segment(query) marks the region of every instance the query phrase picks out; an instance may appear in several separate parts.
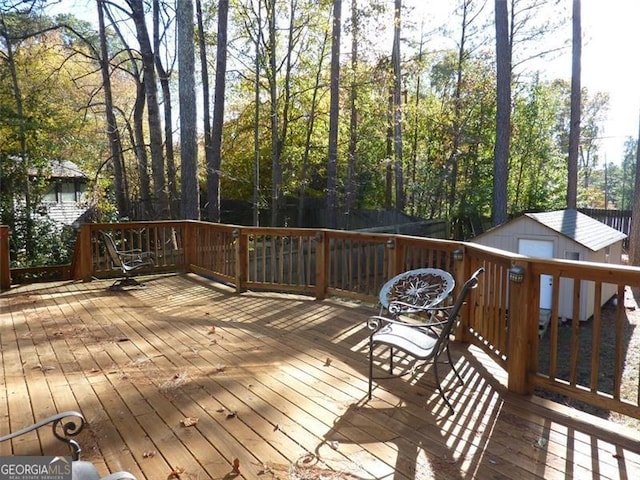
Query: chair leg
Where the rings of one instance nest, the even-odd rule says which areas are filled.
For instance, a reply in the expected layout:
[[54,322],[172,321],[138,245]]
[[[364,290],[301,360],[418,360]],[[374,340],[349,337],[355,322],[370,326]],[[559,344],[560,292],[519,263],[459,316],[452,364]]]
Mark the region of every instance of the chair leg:
[[372,397],[372,392],[373,370],[373,341],[370,337],[369,344],[369,373],[368,396],[369,401]]
[[461,387],[464,385],[464,381],[456,368],[451,356],[450,350],[448,345],[447,344],[446,351],[448,358],[449,363],[451,367],[458,379]]
[[439,393],[441,397],[444,401],[450,410],[450,414],[454,414],[455,411],[445,394],[444,390],[440,382],[437,365],[437,358],[434,358],[433,364],[436,383]]
[[119,290],[127,286],[135,286],[141,288],[145,288],[146,286],[145,284],[140,282],[132,277],[124,277],[116,280],[109,288],[111,290]]

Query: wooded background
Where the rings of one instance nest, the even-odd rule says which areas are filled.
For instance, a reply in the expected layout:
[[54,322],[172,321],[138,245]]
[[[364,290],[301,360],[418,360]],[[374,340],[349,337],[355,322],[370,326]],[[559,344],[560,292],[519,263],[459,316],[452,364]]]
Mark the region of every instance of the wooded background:
[[[11,225],[19,248],[30,263],[40,246],[38,207],[46,185],[46,174],[50,159],[71,159],[91,177],[89,201],[100,221],[182,218],[221,219],[221,198],[249,201],[253,225],[309,226],[308,218],[327,227],[350,228],[349,219],[359,209],[382,209],[463,226],[479,218],[498,224],[520,212],[575,207],[629,209],[633,206],[636,140],[629,137],[623,158],[602,160],[598,145],[608,107],[608,94],[580,88],[580,0],[451,0],[446,25],[432,25],[429,8],[442,0],[423,1],[420,9],[402,0],[220,0],[138,0],[86,2],[86,11],[59,12],[65,1],[52,10],[51,2],[13,0],[0,4],[0,223]],[[569,48],[573,54],[573,82],[548,77],[541,68]],[[44,172],[35,179],[27,174],[31,167]],[[465,235],[465,227],[450,230]]]

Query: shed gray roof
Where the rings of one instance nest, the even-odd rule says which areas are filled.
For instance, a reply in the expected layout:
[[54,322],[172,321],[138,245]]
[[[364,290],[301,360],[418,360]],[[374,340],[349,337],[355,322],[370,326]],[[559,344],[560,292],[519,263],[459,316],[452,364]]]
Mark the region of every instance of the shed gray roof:
[[589,249],[593,251],[598,251],[605,247],[624,239],[627,235],[603,223],[577,211],[572,209],[538,213],[527,213],[526,216],[539,223],[571,239]]

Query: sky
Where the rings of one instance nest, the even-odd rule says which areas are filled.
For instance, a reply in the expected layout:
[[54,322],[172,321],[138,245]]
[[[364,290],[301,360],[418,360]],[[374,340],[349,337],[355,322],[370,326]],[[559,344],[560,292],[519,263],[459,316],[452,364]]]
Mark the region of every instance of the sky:
[[[610,97],[610,106],[600,142],[600,160],[621,164],[625,140],[638,137],[640,117],[640,63],[637,59],[636,48],[640,48],[640,29],[637,24],[640,19],[640,0],[581,0],[583,38],[581,83],[592,93],[605,91]],[[444,22],[460,0],[403,0],[404,6],[415,5],[419,14],[430,17],[433,22]],[[564,54],[544,64],[549,77],[571,79],[571,51],[569,47]],[[61,0],[56,7],[56,11],[69,11],[79,14],[86,9],[95,17],[95,0]],[[559,0],[567,12],[571,12],[572,0]],[[567,25],[566,35],[571,36],[570,20]],[[343,18],[349,6],[343,2]],[[492,8],[492,0],[487,0],[487,7]]]
[[601,148],[608,162],[621,163],[624,141],[629,137],[638,138],[640,111],[640,64],[635,53],[640,46],[640,30],[637,25],[640,18],[640,0],[582,0],[582,22],[583,38],[581,83],[591,91],[609,92],[610,98],[610,107]]

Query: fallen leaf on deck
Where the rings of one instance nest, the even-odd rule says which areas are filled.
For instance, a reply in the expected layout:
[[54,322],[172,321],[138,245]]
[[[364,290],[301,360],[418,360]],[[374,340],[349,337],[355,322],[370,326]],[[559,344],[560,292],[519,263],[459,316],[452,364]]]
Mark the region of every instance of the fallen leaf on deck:
[[274,427],[273,431],[275,431],[279,430],[279,426],[277,423]]
[[198,418],[196,417],[187,417],[183,419],[179,422],[185,427],[189,427],[194,426],[198,423]]
[[224,372],[226,369],[227,368],[226,365],[220,365],[216,367],[215,367],[213,371],[213,373],[217,373]]
[[216,327],[214,326],[212,326],[209,331],[208,334],[215,334],[216,330]]
[[237,412],[233,411],[228,413],[227,412],[226,418],[228,419],[235,418],[237,416]]
[[257,472],[258,475],[263,475],[271,473],[273,473],[273,471],[270,466],[266,465],[263,465],[262,469]]
[[217,409],[216,408],[216,412],[221,413],[225,411],[225,409],[221,407]]
[[167,478],[167,480],[180,480],[181,478],[181,474],[185,472],[185,468],[177,466],[179,467],[176,467],[172,470]]
[[143,458],[150,458],[154,457],[157,453],[156,451],[148,451],[143,453]]
[[119,342],[126,342],[130,340],[128,337],[117,337],[116,341]]
[[235,458],[233,461],[233,466],[232,473],[240,474],[240,462],[238,458]]
[[330,365],[332,361],[328,356],[325,361],[324,366],[330,366]]

